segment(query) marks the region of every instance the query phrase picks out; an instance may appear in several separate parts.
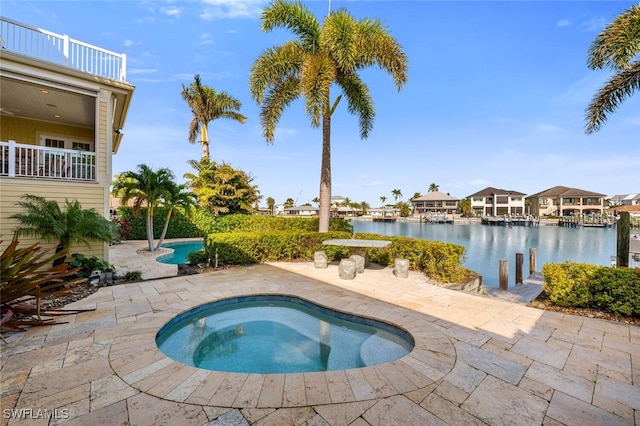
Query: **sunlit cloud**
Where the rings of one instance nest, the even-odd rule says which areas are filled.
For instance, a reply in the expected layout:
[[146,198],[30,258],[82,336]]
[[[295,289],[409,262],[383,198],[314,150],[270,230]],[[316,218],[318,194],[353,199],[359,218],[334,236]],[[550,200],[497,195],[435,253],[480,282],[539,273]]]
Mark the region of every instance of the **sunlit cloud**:
[[158,71],[158,69],[149,69],[137,68],[135,69],[131,69],[127,72],[130,74],[148,74],[157,73]]
[[541,123],[536,125],[535,124],[534,128],[537,132],[544,133],[556,133],[561,131],[563,129],[560,127],[552,124],[542,123]]
[[579,28],[580,30],[589,32],[600,31],[605,28],[607,22],[604,18],[600,17],[596,17],[580,23]]
[[202,2],[204,9],[200,14],[200,17],[205,20],[213,20],[223,18],[250,18],[254,19],[260,16],[267,2],[263,0],[203,0]]
[[556,25],[558,27],[564,27],[571,26],[572,24],[569,19],[562,19],[558,21]]
[[180,8],[176,7],[172,7],[170,8],[164,8],[160,11],[164,14],[168,16],[180,18],[182,12]]

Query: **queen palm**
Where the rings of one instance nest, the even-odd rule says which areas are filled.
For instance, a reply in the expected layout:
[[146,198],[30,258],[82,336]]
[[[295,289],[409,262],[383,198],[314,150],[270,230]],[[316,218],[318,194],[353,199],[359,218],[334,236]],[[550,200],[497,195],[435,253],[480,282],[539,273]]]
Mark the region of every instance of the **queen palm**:
[[139,164],[137,171],[127,171],[121,174],[117,175],[112,187],[112,193],[117,197],[121,198],[124,205],[130,200],[134,200],[134,212],[138,214],[142,206],[146,206],[146,228],[149,251],[155,252],[154,242],[153,217],[155,208],[159,205],[167,192],[175,185],[173,180],[174,176],[170,169],[165,168],[161,168],[156,171],[144,164]]
[[[250,81],[250,90],[253,97],[261,107],[260,117],[264,136],[269,143],[273,142],[276,126],[285,108],[298,98],[304,98],[306,112],[315,128],[322,126],[322,153],[320,183],[320,209],[319,232],[327,232],[329,227],[331,196],[331,166],[330,145],[331,117],[344,94],[347,100],[347,110],[352,114],[359,115],[360,137],[367,138],[374,122],[375,110],[367,85],[359,78],[358,71],[371,66],[377,66],[388,72],[392,77],[399,91],[407,80],[407,59],[403,49],[378,20],[372,19],[355,20],[344,8],[329,14],[321,26],[315,17],[302,3],[276,0],[262,12],[262,29],[267,32],[277,28],[287,28],[296,35],[296,39],[266,50],[256,60],[251,70]],[[343,93],[332,100],[330,93],[331,86],[336,86]]]
[[155,251],[161,246],[165,238],[168,228],[169,223],[175,216],[176,210],[183,210],[188,219],[190,216],[192,208],[197,202],[195,194],[187,190],[186,184],[176,184],[175,182],[171,182],[161,199],[161,203],[166,211],[166,216],[162,232],[158,242],[155,247]]
[[241,102],[224,91],[220,92],[216,92],[213,88],[203,85],[199,75],[195,75],[194,80],[189,87],[182,85],[182,96],[189,106],[193,114],[193,118],[189,126],[189,143],[195,143],[199,132],[201,137],[199,141],[202,145],[202,158],[209,158],[209,149],[208,126],[209,122],[221,118],[232,119],[244,124],[246,117],[238,112],[241,107]]
[[624,100],[636,90],[640,90],[640,61],[637,57],[640,53],[640,4],[635,4],[620,14],[598,35],[589,48],[587,63],[590,69],[610,68],[615,73],[596,94],[586,110],[586,133],[590,134],[599,130],[606,120],[609,113],[614,112]]

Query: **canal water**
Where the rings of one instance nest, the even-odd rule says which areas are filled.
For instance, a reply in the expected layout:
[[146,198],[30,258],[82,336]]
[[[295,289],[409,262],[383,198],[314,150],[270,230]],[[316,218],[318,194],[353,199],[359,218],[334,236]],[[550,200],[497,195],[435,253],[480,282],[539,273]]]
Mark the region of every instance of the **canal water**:
[[491,287],[498,287],[499,275],[499,265],[501,258],[509,261],[509,286],[515,285],[515,261],[516,253],[524,253],[523,273],[526,279],[529,271],[529,248],[536,248],[536,269],[540,272],[544,263],[562,263],[568,260],[606,266],[611,266],[611,257],[616,255],[616,242],[617,236],[615,228],[568,228],[550,225],[535,227],[514,226],[510,227],[481,225],[476,223],[457,222],[453,224],[434,224],[414,222],[378,222],[353,220],[352,224],[356,233],[363,232],[394,236],[402,236],[453,243],[465,246],[466,256],[465,267],[482,275],[484,285]]

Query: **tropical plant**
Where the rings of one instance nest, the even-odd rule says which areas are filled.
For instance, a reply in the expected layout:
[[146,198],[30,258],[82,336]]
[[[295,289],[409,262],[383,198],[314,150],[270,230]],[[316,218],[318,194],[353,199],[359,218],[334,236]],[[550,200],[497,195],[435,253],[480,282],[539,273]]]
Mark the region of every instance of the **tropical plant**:
[[465,198],[460,201],[460,205],[461,213],[465,216],[470,216],[472,213],[471,203],[471,199],[467,197],[468,198]]
[[287,198],[284,203],[284,207],[286,208],[290,208],[294,206],[294,202],[293,198]]
[[380,200],[382,203],[384,208],[384,203],[386,202],[387,198],[386,196],[380,196]]
[[[373,19],[355,20],[345,8],[329,14],[321,26],[316,18],[302,3],[275,0],[262,13],[262,29],[266,32],[279,28],[286,28],[293,32],[298,38],[282,45],[265,50],[258,58],[252,67],[250,77],[250,89],[252,96],[261,106],[260,118],[264,136],[269,143],[274,141],[275,128],[285,108],[298,98],[304,98],[306,111],[314,128],[322,126],[322,154],[320,184],[320,209],[319,232],[328,232],[331,206],[331,167],[330,142],[331,118],[344,94],[347,100],[349,113],[359,116],[360,138],[367,138],[374,122],[375,112],[372,100],[367,86],[357,73],[362,69],[375,65],[388,72],[392,77],[399,91],[407,80],[407,58],[401,46],[389,33],[379,20]],[[329,89],[335,84],[343,93],[332,100]]]
[[275,199],[271,197],[267,197],[266,201],[270,212],[272,214],[274,213]]
[[429,187],[428,192],[437,192],[439,189],[439,185],[438,185],[435,183],[431,183]]
[[394,201],[397,203],[398,198],[400,198],[402,197],[402,193],[400,189],[393,189],[391,192],[394,197]]
[[371,207],[369,203],[365,201],[362,201],[360,204],[360,208],[363,215],[367,214],[368,211]]
[[[90,240],[106,243],[110,243],[116,235],[115,225],[104,217],[94,209],[83,209],[79,200],[70,201],[66,199],[62,208],[57,201],[26,193],[16,205],[24,209],[24,212],[11,215],[10,218],[17,220],[20,225],[16,229],[18,236],[23,235],[35,236],[45,242],[56,242],[56,254],[68,251],[72,244],[82,243],[90,248]],[[67,256],[61,256],[55,259],[57,265],[65,262]]]
[[587,66],[593,70],[607,68],[615,73],[596,94],[586,109],[586,133],[590,134],[598,131],[607,119],[609,113],[614,112],[627,97],[631,96],[633,92],[640,89],[640,4],[635,4],[616,17],[595,39],[590,46],[588,51]]
[[187,190],[186,185],[173,182],[169,186],[166,192],[162,195],[161,203],[165,209],[166,215],[162,232],[158,242],[155,247],[156,251],[162,244],[166,235],[170,221],[175,217],[176,210],[183,212],[188,219],[191,217],[192,207],[197,206],[197,202],[195,194]]
[[80,253],[73,253],[71,256],[73,260],[70,265],[75,268],[79,268],[77,275],[84,278],[89,278],[94,271],[98,271],[103,272],[109,270],[113,271],[115,269],[114,265],[106,261],[95,256],[86,257],[86,256]]
[[239,213],[249,213],[253,211],[253,206],[259,199],[259,191],[256,185],[252,185],[253,177],[241,170],[237,169],[226,163],[219,165],[208,158],[203,158],[199,161],[191,160],[187,161],[198,173],[185,173],[184,177],[188,179],[186,186],[191,189],[198,199],[200,205],[208,209],[215,215]]
[[162,168],[154,170],[145,164],[139,164],[137,171],[127,171],[121,174],[117,175],[115,181],[112,186],[112,192],[114,196],[121,198],[122,203],[125,204],[130,200],[134,200],[134,213],[139,214],[142,206],[146,206],[146,231],[149,250],[155,252],[154,239],[154,230],[153,225],[154,209],[161,203],[167,192],[175,186],[173,173],[168,168]]
[[189,126],[189,143],[195,143],[199,131],[200,134],[200,142],[202,146],[202,158],[209,158],[209,151],[208,123],[216,119],[223,118],[232,119],[241,123],[246,122],[246,117],[238,112],[241,107],[241,102],[224,91],[220,92],[216,92],[213,88],[203,85],[199,75],[195,75],[194,80],[189,87],[182,85],[182,96],[189,106],[193,114],[193,118]]
[[319,197],[314,197],[312,200],[313,203],[317,205],[319,205],[320,201]]
[[0,258],[0,325],[2,329],[13,331],[24,331],[23,326],[30,325],[45,325],[54,323],[54,318],[43,319],[42,316],[55,316],[78,313],[83,310],[67,310],[49,309],[41,307],[41,300],[43,296],[53,296],[67,293],[74,290],[87,279],[82,278],[74,278],[79,268],[69,269],[64,260],[68,252],[68,247],[59,251],[43,250],[38,242],[20,249],[17,232],[10,243],[4,250]]

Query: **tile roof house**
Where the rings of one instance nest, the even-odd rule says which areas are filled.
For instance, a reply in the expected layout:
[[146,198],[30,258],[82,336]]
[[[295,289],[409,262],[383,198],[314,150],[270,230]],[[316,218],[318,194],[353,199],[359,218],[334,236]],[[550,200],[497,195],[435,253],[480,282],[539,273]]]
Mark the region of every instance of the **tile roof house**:
[[460,211],[460,199],[454,197],[448,194],[443,193],[439,191],[431,191],[426,194],[416,198],[412,202],[414,208],[413,215],[421,217],[430,214],[458,214]]
[[525,197],[530,202],[531,214],[542,216],[566,216],[582,214],[603,214],[605,195],[600,193],[562,186],[556,186]]
[[517,191],[511,190],[500,189],[492,187],[488,187],[468,196],[471,201],[471,209],[476,215],[487,216],[494,216],[513,215],[517,216],[525,214],[525,202],[524,198],[525,194]]
[[606,202],[611,206],[636,205],[640,205],[640,193],[635,193],[631,194],[620,194],[607,197]]
[[[1,48],[0,53],[0,187],[2,194],[0,205],[0,232],[6,244],[13,234],[16,223],[8,217],[20,211],[16,204],[27,193],[62,202],[66,199],[78,200],[85,209],[93,208],[109,219],[110,186],[112,179],[112,157],[117,151],[123,136],[122,130],[135,87],[126,81],[126,56],[16,21],[0,17]],[[82,253],[108,259],[108,244],[96,243],[89,249],[82,245]],[[22,241],[34,241],[29,238],[21,238]]]

